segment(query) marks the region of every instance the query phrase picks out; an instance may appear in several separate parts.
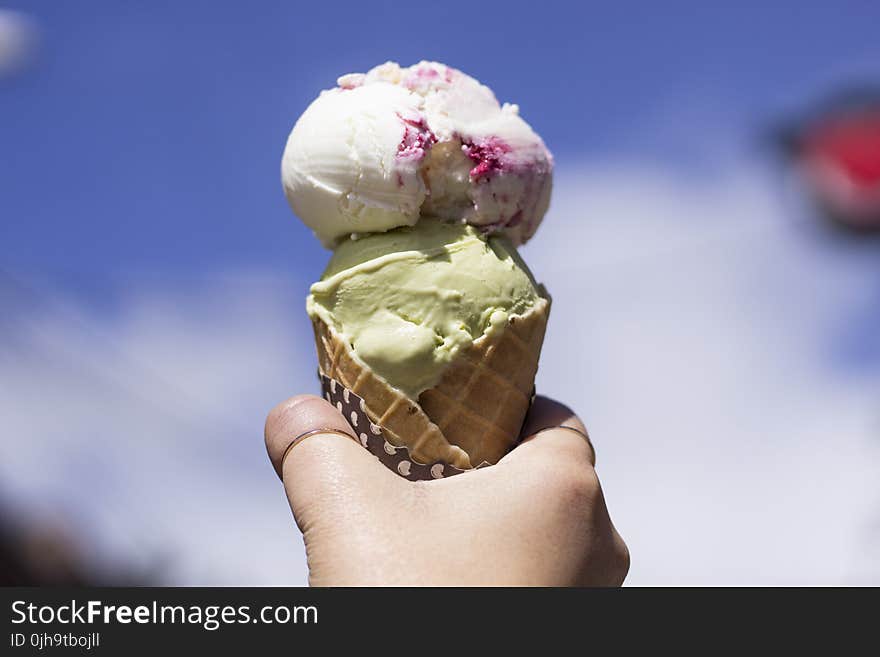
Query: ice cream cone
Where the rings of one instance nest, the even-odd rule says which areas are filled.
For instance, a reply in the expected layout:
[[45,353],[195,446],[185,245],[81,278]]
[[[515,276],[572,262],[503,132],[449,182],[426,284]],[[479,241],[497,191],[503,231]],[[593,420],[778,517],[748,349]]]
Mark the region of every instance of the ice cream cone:
[[524,315],[512,315],[503,328],[483,335],[456,355],[444,372],[438,384],[422,392],[417,402],[390,385],[359,358],[348,343],[330,326],[317,317],[312,318],[320,370],[365,400],[366,412],[372,422],[380,428],[393,445],[407,447],[413,460],[424,464],[442,461],[462,469],[475,467],[485,462],[494,464],[516,443],[531,397],[550,307],[549,298],[540,298]]

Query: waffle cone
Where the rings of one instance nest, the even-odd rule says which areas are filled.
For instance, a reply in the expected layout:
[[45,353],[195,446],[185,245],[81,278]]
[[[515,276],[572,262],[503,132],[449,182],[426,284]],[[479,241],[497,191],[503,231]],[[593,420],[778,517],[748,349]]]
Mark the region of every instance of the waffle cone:
[[381,427],[390,443],[408,448],[412,459],[423,464],[441,461],[462,469],[472,468],[484,462],[496,463],[517,441],[530,401],[550,308],[550,300],[542,298],[526,314],[511,317],[505,327],[479,338],[459,353],[446,369],[437,385],[421,393],[417,402],[391,386],[356,355],[349,344],[332,328],[318,318],[312,318],[320,369],[327,376],[336,380],[364,400],[367,414],[372,422]]

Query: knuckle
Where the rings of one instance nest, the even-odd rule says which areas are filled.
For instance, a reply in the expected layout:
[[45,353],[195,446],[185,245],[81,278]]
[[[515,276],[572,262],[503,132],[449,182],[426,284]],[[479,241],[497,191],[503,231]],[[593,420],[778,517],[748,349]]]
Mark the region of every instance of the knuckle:
[[558,464],[548,471],[540,474],[536,479],[545,493],[550,492],[555,502],[554,507],[567,518],[572,518],[589,513],[595,506],[597,491],[599,491],[598,480],[593,469],[587,464],[582,462],[566,464],[562,466]]
[[559,484],[570,498],[581,503],[593,502],[600,490],[598,479],[595,470],[587,463],[581,462],[570,464],[560,471]]

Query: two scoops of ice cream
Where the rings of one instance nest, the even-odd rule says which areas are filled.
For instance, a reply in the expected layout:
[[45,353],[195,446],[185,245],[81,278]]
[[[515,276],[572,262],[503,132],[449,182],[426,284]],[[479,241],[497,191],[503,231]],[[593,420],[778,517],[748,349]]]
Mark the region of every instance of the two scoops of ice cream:
[[282,160],[282,184],[293,211],[334,254],[320,280],[311,286],[306,308],[313,323],[321,373],[363,399],[362,409],[391,445],[407,448],[409,458],[420,464],[446,464],[463,470],[498,461],[516,442],[530,402],[550,305],[545,289],[537,283],[515,249],[534,235],[548,207],[552,183],[553,159],[541,139],[519,115],[516,105],[499,104],[491,90],[458,70],[431,61],[404,68],[389,62],[365,73],[340,77],[336,88],[322,92],[297,121],[289,137]]

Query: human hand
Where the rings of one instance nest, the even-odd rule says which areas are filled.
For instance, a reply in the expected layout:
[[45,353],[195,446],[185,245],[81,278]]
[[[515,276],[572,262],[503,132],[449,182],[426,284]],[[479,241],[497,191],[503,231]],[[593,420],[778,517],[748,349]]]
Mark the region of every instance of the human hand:
[[[582,423],[566,406],[538,396],[526,421],[524,441],[493,466],[449,478],[422,482],[409,482],[389,470],[359,444],[345,418],[323,398],[303,394],[279,404],[267,417],[265,436],[269,457],[282,480],[294,517],[304,536],[311,584],[321,586],[370,585],[467,585],[614,586],[622,584],[629,567],[629,551],[611,522],[595,469],[595,457]],[[316,432],[287,451],[292,438],[312,431]]]

